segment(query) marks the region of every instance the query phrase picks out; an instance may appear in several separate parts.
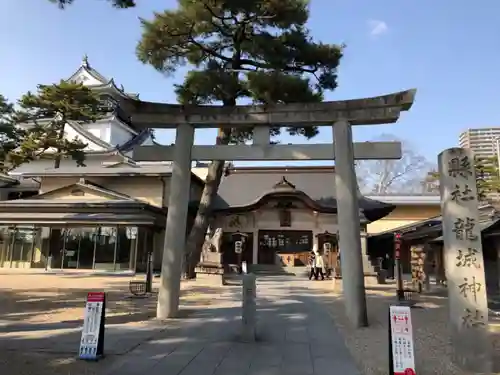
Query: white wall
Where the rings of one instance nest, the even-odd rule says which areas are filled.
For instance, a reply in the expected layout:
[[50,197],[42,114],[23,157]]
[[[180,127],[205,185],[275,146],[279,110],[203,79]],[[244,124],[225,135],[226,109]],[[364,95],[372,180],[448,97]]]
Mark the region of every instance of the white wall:
[[110,133],[109,137],[105,139],[103,138],[104,141],[109,143],[114,146],[118,145],[122,145],[128,141],[135,136],[120,123],[118,119],[112,119],[109,125],[110,127]]
[[81,71],[78,75],[74,76],[72,80],[78,83],[81,83],[85,86],[90,86],[101,85],[104,83],[94,78],[90,75],[85,72],[86,71]]

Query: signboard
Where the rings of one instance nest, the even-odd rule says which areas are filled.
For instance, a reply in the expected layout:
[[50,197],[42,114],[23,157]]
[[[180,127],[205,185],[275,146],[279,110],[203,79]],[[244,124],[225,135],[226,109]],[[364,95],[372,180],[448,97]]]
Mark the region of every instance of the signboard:
[[409,306],[390,306],[389,315],[389,345],[390,367],[390,375],[416,375],[414,355],[414,345],[411,316],[411,311]]
[[395,233],[394,237],[395,237],[394,245],[395,247],[395,259],[398,260],[400,259],[401,241],[401,234],[399,233]]
[[488,306],[486,290],[485,264],[484,260],[479,211],[480,200],[478,198],[474,153],[469,149],[454,148],[443,151],[439,156],[439,168],[442,215],[444,264],[448,286],[449,308],[453,357],[455,361],[462,369],[475,373],[491,373],[491,346],[488,329]]
[[105,313],[105,292],[88,292],[84,315],[84,321],[83,325],[79,351],[79,358],[86,360],[96,360],[103,356],[104,352],[104,335]]

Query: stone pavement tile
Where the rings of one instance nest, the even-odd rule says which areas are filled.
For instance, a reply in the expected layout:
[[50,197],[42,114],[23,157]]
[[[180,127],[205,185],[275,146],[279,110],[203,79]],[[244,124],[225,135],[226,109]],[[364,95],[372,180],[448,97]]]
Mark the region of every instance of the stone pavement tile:
[[254,343],[243,343],[238,341],[241,324],[241,311],[238,300],[232,307],[212,308],[201,308],[192,313],[189,318],[175,321],[175,329],[166,322],[166,327],[152,339],[143,344],[125,356],[109,375],[317,375],[322,374],[359,375],[355,365],[343,339],[323,305],[314,295],[307,294],[307,289],[295,288],[292,282],[283,284],[283,280],[279,283],[270,281],[259,285],[258,326],[258,340]]
[[328,358],[349,360],[353,361],[350,353],[348,349],[342,341],[341,343],[327,344],[329,345],[315,343],[311,343],[310,346],[311,355],[313,359],[322,358]]
[[361,375],[361,372],[357,368],[350,357],[348,357],[344,360],[335,355],[335,359],[329,358],[315,358],[313,361],[314,372],[312,373],[315,375],[333,374],[346,375]]
[[283,374],[300,375],[312,375],[314,370],[313,367],[313,362],[311,358],[310,348],[308,343],[304,344],[291,343],[287,343],[281,347],[282,353],[282,362],[281,366]]
[[248,375],[287,375],[282,372],[282,370],[280,366],[268,366],[270,367],[260,368],[255,368],[251,367],[249,370]]
[[[179,375],[203,350],[206,344],[203,342],[187,342],[177,348],[172,352],[160,359],[151,370],[147,372],[147,375]],[[144,372],[130,373],[130,375],[141,375],[145,373]],[[128,375],[128,373],[118,373],[115,375]]]
[[251,363],[251,371],[255,371],[260,368],[275,367],[280,367],[282,360],[283,356],[283,352],[279,345],[265,344],[260,343],[255,346],[254,351],[254,356]]
[[[225,342],[221,343],[211,343],[204,347],[204,348],[180,373],[180,375],[190,375],[213,374],[226,356],[231,347],[231,343]],[[163,363],[159,363],[159,367],[163,367]],[[169,358],[167,357],[164,362],[168,362]],[[171,374],[167,370],[164,374]]]
[[245,375],[249,373],[250,366],[252,361],[255,357],[255,344],[237,343],[233,343],[231,349],[223,360],[217,368],[214,375]]
[[288,326],[286,329],[285,340],[288,342],[306,343],[309,342],[308,331],[307,327],[304,323],[304,325],[296,325]]
[[281,322],[266,322],[266,324],[262,324],[261,322],[257,322],[257,335],[259,339],[264,342],[269,342],[278,343],[286,341],[286,326]]
[[115,374],[140,374],[144,371],[148,371],[155,367],[162,359],[184,344],[178,341],[171,341],[159,339],[160,340],[152,340],[141,345],[135,350],[130,353],[120,357],[110,368],[106,374],[114,375]]

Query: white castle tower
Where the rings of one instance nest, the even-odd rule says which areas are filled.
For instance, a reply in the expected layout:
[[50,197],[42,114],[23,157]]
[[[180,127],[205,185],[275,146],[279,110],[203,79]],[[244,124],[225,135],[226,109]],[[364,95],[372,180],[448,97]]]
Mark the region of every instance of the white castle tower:
[[[106,165],[120,163],[135,164],[133,157],[133,147],[140,145],[149,145],[154,143],[152,130],[139,130],[135,129],[127,113],[120,104],[124,99],[138,99],[139,95],[125,92],[124,88],[116,85],[113,79],[107,79],[90,65],[86,55],[77,71],[66,80],[81,83],[99,93],[104,100],[112,101],[114,105],[110,106],[110,113],[106,116],[93,123],[68,122],[65,127],[65,137],[69,139],[78,138],[87,144],[85,165],[89,166]],[[21,174],[28,171],[53,168],[54,161],[49,159],[42,159],[24,165],[15,170],[12,174]],[[61,167],[75,165],[75,161],[69,159],[61,160]]]

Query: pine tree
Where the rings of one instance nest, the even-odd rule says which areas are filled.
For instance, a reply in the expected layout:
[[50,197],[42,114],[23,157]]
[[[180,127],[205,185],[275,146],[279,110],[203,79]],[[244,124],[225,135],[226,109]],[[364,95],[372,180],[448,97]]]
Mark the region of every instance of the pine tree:
[[4,96],[0,95],[0,173],[6,173],[20,165],[25,161],[22,156],[16,152],[19,147],[25,133],[15,126],[16,119],[14,105],[7,100]]
[[[128,8],[135,7],[137,3],[133,0],[108,0],[112,5],[113,7],[122,9],[124,8]],[[56,4],[62,9],[63,9],[67,6],[72,4],[75,0],[48,0],[51,2]]]
[[80,138],[68,139],[65,135],[65,127],[68,122],[86,123],[94,122],[108,112],[108,107],[104,106],[96,93],[79,83],[62,81],[58,84],[50,85],[39,85],[36,93],[27,92],[19,101],[20,110],[17,114],[16,121],[30,127],[26,129],[25,134],[17,150],[17,154],[26,161],[35,160],[41,158],[49,158],[54,160],[54,168],[59,168],[62,158],[69,157],[76,161],[78,166],[84,166],[85,155],[83,150],[87,146]]
[[[324,90],[334,90],[337,85],[337,68],[342,56],[343,46],[314,42],[306,26],[309,16],[307,0],[178,0],[178,8],[155,14],[152,20],[141,20],[143,29],[142,38],[137,48],[137,55],[141,61],[164,73],[172,73],[186,65],[191,68],[182,84],[175,87],[180,104],[196,104],[219,103],[226,107],[235,106],[240,99],[265,104],[322,101]],[[224,167],[224,161],[213,161],[210,166],[196,219],[188,238],[186,257],[187,273],[191,277],[198,261],[207,228],[213,200],[217,193]],[[238,143],[251,138],[253,132],[219,128],[217,143],[222,144]],[[301,135],[310,138],[319,133],[316,127],[288,128],[289,135]],[[272,135],[279,136],[280,128],[273,128]]]
[[[479,201],[485,201],[500,193],[500,181],[498,163],[496,156],[484,157],[475,156],[476,181]],[[433,192],[439,189],[437,182],[439,182],[439,172],[434,170],[428,173],[425,183],[433,187]]]
[[481,200],[487,200],[488,198],[498,194],[500,191],[500,182],[498,164],[498,160],[496,156],[490,157],[476,157],[475,160],[477,183],[478,194]]

